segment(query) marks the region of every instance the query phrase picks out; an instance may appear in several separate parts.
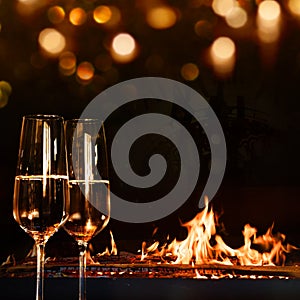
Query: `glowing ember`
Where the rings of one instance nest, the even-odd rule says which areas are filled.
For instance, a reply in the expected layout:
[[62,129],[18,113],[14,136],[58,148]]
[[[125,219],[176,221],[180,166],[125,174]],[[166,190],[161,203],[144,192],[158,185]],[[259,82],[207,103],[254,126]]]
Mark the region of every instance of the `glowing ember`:
[[[233,249],[227,245],[217,233],[216,226],[216,218],[214,212],[208,206],[208,201],[206,197],[206,205],[203,211],[197,214],[194,219],[182,225],[183,227],[187,228],[188,233],[186,239],[182,241],[178,241],[175,239],[168,245],[159,246],[159,242],[156,242],[147,248],[145,241],[142,246],[142,250],[141,261],[150,254],[159,256],[165,264],[168,256],[172,258],[171,263],[174,264],[218,264],[233,265],[236,260],[238,265],[247,266],[260,266],[264,265],[273,266],[276,264],[284,264],[285,260],[285,253],[296,248],[288,244],[283,246],[285,236],[279,233],[274,235],[272,232],[272,227],[262,236],[256,237],[257,230],[249,225],[245,225],[243,233],[244,239],[244,245],[238,249]],[[264,252],[257,251],[251,247],[253,244],[260,245]]]

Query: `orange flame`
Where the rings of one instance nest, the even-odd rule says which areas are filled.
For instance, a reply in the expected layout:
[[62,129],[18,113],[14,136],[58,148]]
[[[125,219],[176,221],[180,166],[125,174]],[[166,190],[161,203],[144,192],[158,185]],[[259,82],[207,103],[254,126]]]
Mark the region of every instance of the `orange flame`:
[[[207,196],[205,202],[205,208],[190,221],[181,226],[187,228],[188,234],[186,238],[182,241],[173,240],[169,245],[166,244],[160,247],[158,241],[148,247],[143,241],[141,260],[144,260],[149,254],[159,256],[164,260],[164,257],[170,256],[175,258],[170,262],[173,264],[220,264],[233,265],[232,258],[238,259],[238,265],[249,265],[256,266],[267,265],[284,264],[285,260],[285,254],[296,247],[289,245],[284,245],[285,235],[278,233],[274,235],[272,232],[273,226],[270,227],[264,235],[256,237],[257,230],[248,224],[244,226],[243,234],[244,238],[244,245],[237,249],[230,248],[217,233],[216,226],[216,218],[212,209],[209,209]],[[261,252],[252,248],[253,243],[258,245],[264,250]]]
[[108,247],[107,246],[104,252],[96,254],[98,255],[96,256],[113,255],[117,255],[118,253],[117,246],[114,240],[114,238],[112,233],[110,230],[111,242],[111,249],[110,251]]

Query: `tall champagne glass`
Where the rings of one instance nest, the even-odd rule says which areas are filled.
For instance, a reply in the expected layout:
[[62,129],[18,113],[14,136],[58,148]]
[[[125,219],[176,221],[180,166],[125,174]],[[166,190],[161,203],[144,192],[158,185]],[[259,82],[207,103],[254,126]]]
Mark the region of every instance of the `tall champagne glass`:
[[65,126],[67,141],[67,146],[69,173],[70,209],[70,216],[64,226],[65,230],[77,241],[79,248],[79,300],[86,299],[86,289],[85,285],[86,275],[86,253],[89,241],[105,227],[109,221],[110,211],[110,202],[107,155],[105,133],[103,123],[97,120],[87,119],[81,120],[70,120],[66,121]]
[[44,251],[46,243],[48,240],[66,220],[68,216],[69,198],[67,164],[65,140],[63,126],[63,118],[55,115],[32,115],[23,117],[22,124],[17,169],[15,180],[14,191],[13,213],[15,219],[24,231],[30,235],[34,240],[37,248],[37,270],[36,293],[36,300],[43,300]]

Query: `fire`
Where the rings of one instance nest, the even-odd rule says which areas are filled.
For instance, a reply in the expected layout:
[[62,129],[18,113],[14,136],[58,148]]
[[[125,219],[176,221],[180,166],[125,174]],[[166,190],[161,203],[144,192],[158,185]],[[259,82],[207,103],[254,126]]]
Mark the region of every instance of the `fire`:
[[[234,249],[225,244],[221,236],[217,234],[217,225],[215,213],[208,207],[208,200],[206,197],[206,207],[190,221],[181,225],[186,228],[188,233],[186,239],[179,241],[175,239],[169,244],[161,245],[157,242],[146,248],[146,243],[143,241],[142,248],[141,260],[143,260],[149,255],[160,256],[163,261],[168,262],[167,257],[172,257],[171,264],[217,264],[249,266],[261,266],[265,265],[272,266],[281,264],[283,265],[285,261],[285,253],[297,248],[288,244],[284,246],[285,235],[279,233],[275,234],[272,233],[273,226],[270,227],[264,235],[257,237],[257,229],[247,224],[244,227],[243,233],[244,239],[244,245],[238,249]],[[263,250],[261,251],[252,248],[253,245],[257,245]]]
[[104,252],[100,253],[97,254],[98,258],[99,256],[110,255],[108,256],[113,255],[117,255],[118,253],[117,246],[114,240],[114,238],[112,233],[110,230],[111,242],[111,249],[110,251],[108,247],[107,246]]
[[[282,268],[285,262],[286,253],[297,248],[285,242],[285,235],[280,233],[273,233],[273,224],[264,235],[258,235],[256,228],[246,224],[242,232],[244,239],[243,244],[240,248],[235,249],[226,244],[219,233],[220,224],[217,215],[208,204],[209,199],[205,198],[205,208],[191,220],[181,225],[187,229],[187,237],[183,240],[174,239],[171,243],[169,236],[163,246],[158,240],[148,247],[146,242],[143,242],[140,256],[124,251],[119,252],[113,235],[110,230],[110,247],[106,247],[105,251],[91,257],[92,247],[87,253],[87,265],[91,267],[89,276],[130,277],[169,278],[170,276],[186,278],[207,279],[211,280],[225,278],[269,279],[274,278],[287,279],[300,277],[300,273],[295,266]],[[62,276],[78,276],[72,265],[68,270],[68,262],[76,262],[78,258],[66,258],[60,259],[47,257],[47,267],[52,265],[66,263],[63,267]],[[13,254],[1,266],[9,267],[16,264]],[[36,255],[36,249],[33,248],[27,256],[24,264],[28,264],[32,257]],[[92,227],[89,221],[86,227]],[[156,227],[153,234],[157,231]],[[145,262],[137,262],[140,260]]]

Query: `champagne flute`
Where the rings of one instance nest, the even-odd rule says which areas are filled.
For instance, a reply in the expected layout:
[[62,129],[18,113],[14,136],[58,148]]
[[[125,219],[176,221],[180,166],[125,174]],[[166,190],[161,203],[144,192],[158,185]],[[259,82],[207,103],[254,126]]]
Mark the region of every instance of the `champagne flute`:
[[97,120],[91,119],[81,119],[77,120],[70,120],[66,121],[65,126],[67,141],[67,150],[69,171],[70,211],[70,215],[67,221],[64,225],[65,230],[77,241],[79,248],[79,299],[82,300],[86,299],[86,253],[89,241],[103,229],[107,225],[110,215],[110,199],[108,173],[108,167],[106,143],[104,127],[103,123]]
[[23,117],[18,158],[17,169],[15,180],[14,191],[13,214],[15,219],[23,230],[34,239],[37,249],[37,269],[36,292],[36,300],[43,300],[43,281],[45,249],[46,242],[58,229],[66,220],[68,216],[69,197],[67,165],[63,118],[55,115],[31,115]]

